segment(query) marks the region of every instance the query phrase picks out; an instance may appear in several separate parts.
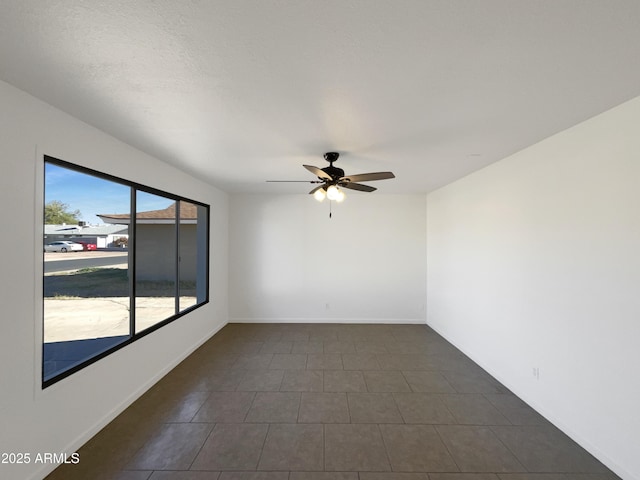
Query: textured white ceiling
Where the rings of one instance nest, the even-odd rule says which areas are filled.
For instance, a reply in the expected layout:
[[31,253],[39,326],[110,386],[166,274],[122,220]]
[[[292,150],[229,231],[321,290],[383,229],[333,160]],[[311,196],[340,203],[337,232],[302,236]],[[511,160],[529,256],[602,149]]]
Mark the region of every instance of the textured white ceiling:
[[312,180],[301,164],[326,166],[321,154],[332,149],[343,153],[338,163],[348,174],[392,169],[398,179],[374,183],[381,193],[427,192],[640,94],[640,3],[636,0],[312,0],[197,1],[193,0],[2,0],[0,4],[0,78],[132,145],[230,192],[306,192],[311,187],[303,184],[270,184],[264,180]]

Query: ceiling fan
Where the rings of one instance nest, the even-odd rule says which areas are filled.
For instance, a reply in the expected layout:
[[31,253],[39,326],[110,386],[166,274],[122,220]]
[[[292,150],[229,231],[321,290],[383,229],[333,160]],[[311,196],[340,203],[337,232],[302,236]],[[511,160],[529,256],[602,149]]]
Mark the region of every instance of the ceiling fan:
[[364,182],[396,178],[392,172],[376,172],[352,175],[345,175],[344,170],[333,165],[339,157],[339,152],[328,152],[324,154],[325,160],[330,163],[328,167],[320,168],[309,165],[302,166],[315,175],[319,179],[308,181],[266,181],[269,182],[299,182],[321,184],[309,192],[319,201],[323,201],[325,197],[330,200],[334,200],[340,203],[344,198],[344,192],[340,189],[342,188],[366,192],[374,192],[376,188],[357,182]]

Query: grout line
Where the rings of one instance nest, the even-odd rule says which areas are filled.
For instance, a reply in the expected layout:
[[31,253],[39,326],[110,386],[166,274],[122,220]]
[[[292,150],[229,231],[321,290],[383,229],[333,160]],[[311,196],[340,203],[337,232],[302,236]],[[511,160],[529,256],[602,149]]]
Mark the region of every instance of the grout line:
[[376,424],[377,428],[378,426],[378,431],[383,444],[389,467],[389,472],[394,472],[392,462],[391,464],[390,456],[386,442],[383,434],[382,429],[380,424]]
[[438,429],[438,426],[432,426],[432,427],[436,433],[442,444],[444,446],[453,462],[456,466],[457,467],[459,472],[462,472],[452,453],[444,441],[441,434]]
[[267,424],[267,430],[264,437],[259,457],[255,466],[254,471],[257,471],[264,451],[264,446],[266,445],[266,441],[270,430],[271,424]]
[[[213,395],[214,391],[210,391],[208,396],[196,411],[191,417],[189,421],[183,423],[194,423],[193,421],[201,410],[211,397]],[[199,423],[201,422],[196,422]]]
[[243,423],[247,423],[246,421],[249,414],[254,404],[257,394],[257,392],[250,392],[254,394],[253,395],[251,402],[251,404],[248,409],[246,413],[242,422]]
[[302,400],[302,396],[303,392],[297,392],[298,394],[298,408],[296,418],[296,424],[301,423],[299,422],[301,406]]
[[529,472],[529,471],[520,460],[520,459],[516,454],[516,453],[511,450],[508,445],[503,442],[495,432],[493,429],[493,426],[487,426],[487,427],[491,433],[498,441],[501,444],[511,453],[516,460],[520,466],[522,466],[525,472]]
[[323,459],[323,471],[326,471],[326,441],[325,428],[325,424],[322,424],[323,447],[322,451]]
[[209,439],[212,435],[217,425],[217,423],[212,423],[213,427],[211,429],[209,433],[198,450],[198,451],[194,456],[192,461],[191,461],[187,470],[190,470],[196,460],[202,451],[202,450]]

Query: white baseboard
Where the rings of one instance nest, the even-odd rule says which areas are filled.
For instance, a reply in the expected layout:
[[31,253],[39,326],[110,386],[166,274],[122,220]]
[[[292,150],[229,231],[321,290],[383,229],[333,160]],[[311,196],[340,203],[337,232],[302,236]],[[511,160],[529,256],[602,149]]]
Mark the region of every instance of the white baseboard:
[[313,324],[317,323],[338,324],[426,324],[426,320],[422,318],[416,319],[379,318],[280,318],[242,318],[236,317],[229,319],[229,323],[288,323]]

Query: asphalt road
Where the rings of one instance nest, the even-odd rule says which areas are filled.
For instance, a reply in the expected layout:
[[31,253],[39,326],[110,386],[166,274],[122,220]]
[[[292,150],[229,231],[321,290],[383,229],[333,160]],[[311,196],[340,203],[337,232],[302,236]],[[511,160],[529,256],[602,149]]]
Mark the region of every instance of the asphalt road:
[[127,263],[127,252],[111,252],[89,251],[87,252],[49,253],[45,253],[44,258],[44,274],[51,273],[74,270],[91,267],[103,267],[123,264]]

